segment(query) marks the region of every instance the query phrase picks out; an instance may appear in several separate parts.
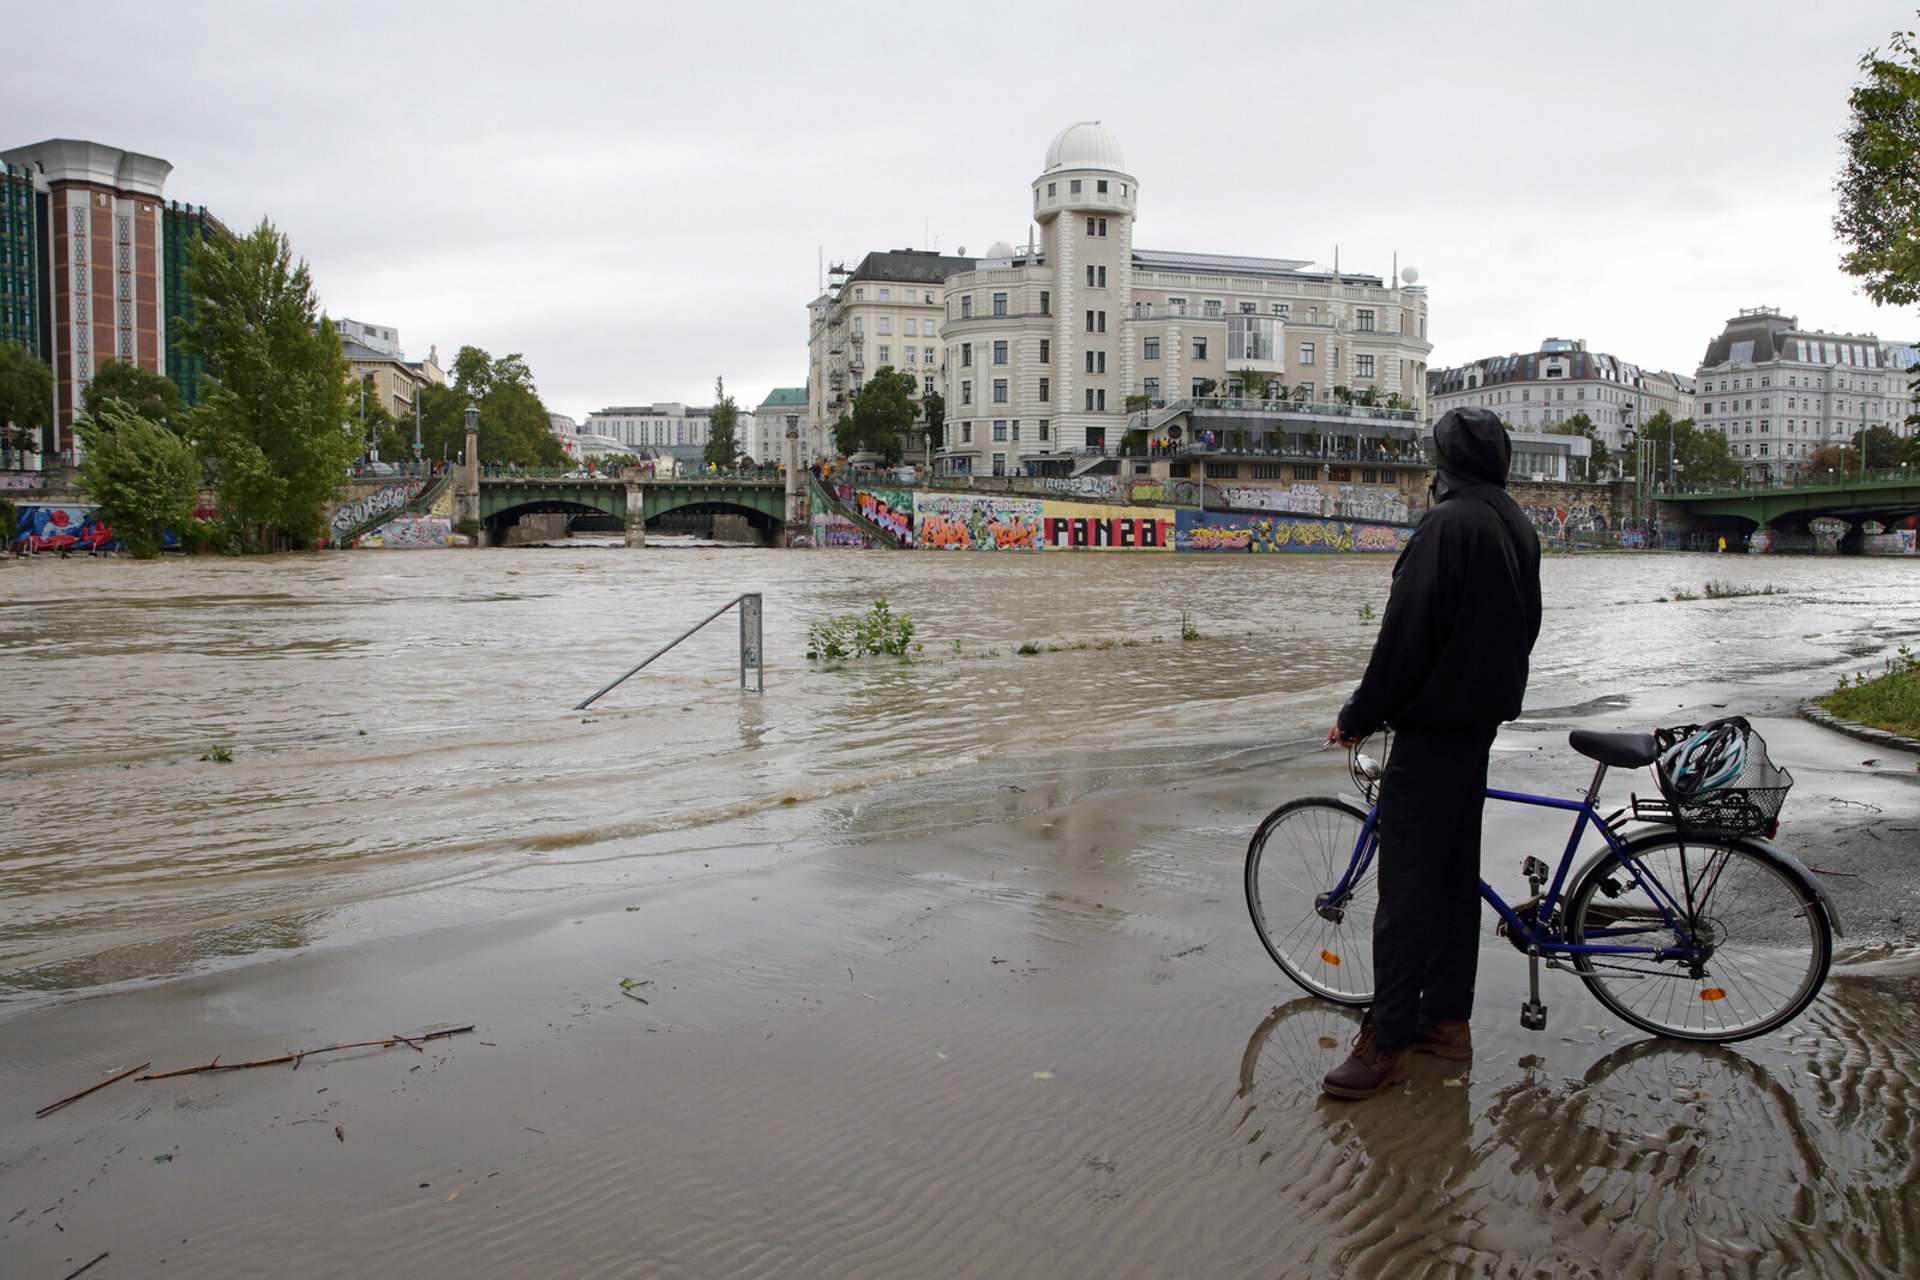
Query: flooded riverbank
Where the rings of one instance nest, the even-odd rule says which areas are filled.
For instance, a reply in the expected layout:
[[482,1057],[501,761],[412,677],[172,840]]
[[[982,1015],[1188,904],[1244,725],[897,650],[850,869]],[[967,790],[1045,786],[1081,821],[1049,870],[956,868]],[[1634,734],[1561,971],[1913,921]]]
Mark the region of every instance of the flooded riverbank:
[[[0,986],[14,999],[140,980],[327,939],[337,908],[409,894],[409,912],[461,919],[502,875],[545,876],[559,893],[593,878],[581,868],[678,849],[715,823],[743,819],[776,837],[828,831],[879,785],[920,778],[965,792],[997,761],[1125,748],[1234,755],[1317,734],[1364,661],[1391,567],[1383,558],[1240,559],[1171,565],[1148,557],[1018,557],[539,548],[535,550],[141,562],[41,562],[9,568],[0,584],[0,651],[7,659],[0,821],[11,835],[0,862]],[[1920,632],[1920,580],[1899,562],[1656,556],[1548,558],[1546,618],[1528,708],[1547,711],[1725,681],[1790,698]],[[568,708],[720,602],[745,589],[766,594],[767,693],[740,693],[732,619],[710,628],[582,715]],[[803,660],[807,625],[883,597],[918,622],[915,660],[822,668]],[[1675,601],[1714,577],[1782,589],[1763,598]]]

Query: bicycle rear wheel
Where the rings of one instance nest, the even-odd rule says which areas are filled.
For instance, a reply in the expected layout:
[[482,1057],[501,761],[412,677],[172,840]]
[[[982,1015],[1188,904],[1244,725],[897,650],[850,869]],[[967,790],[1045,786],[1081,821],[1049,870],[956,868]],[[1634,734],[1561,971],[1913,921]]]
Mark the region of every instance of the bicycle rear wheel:
[[[1690,838],[1665,830],[1633,840],[1621,854],[1604,854],[1583,871],[1569,894],[1565,919],[1568,942],[1650,949],[1647,954],[1574,955],[1573,967],[1597,999],[1627,1022],[1660,1035],[1689,1040],[1727,1042],[1765,1034],[1797,1016],[1820,990],[1831,962],[1831,925],[1815,891],[1800,875],[1742,839]],[[1665,959],[1650,953],[1658,948],[1681,953]]]
[[[1267,815],[1250,841],[1245,870],[1246,895],[1254,926],[1267,951],[1286,974],[1310,993],[1346,1005],[1368,1005],[1373,999],[1372,936],[1378,895],[1373,856],[1378,839],[1370,835],[1364,848],[1359,841],[1367,814],[1356,806],[1340,799],[1317,797],[1292,801]],[[1321,905],[1318,897],[1333,890],[1356,858],[1364,856],[1366,865],[1340,901]]]

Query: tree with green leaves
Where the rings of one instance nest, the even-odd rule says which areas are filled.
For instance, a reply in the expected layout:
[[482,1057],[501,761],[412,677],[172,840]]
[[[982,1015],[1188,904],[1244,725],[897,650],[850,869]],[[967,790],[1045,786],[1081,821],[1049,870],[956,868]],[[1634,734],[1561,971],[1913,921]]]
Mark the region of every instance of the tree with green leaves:
[[521,354],[513,353],[494,358],[478,347],[463,346],[454,359],[453,400],[423,394],[422,417],[435,423],[434,441],[451,447],[445,456],[457,455],[464,446],[464,411],[468,404],[476,405],[480,414],[477,449],[481,460],[533,467],[565,466],[568,456],[553,431],[549,413],[539,397],[530,370]]
[[1837,236],[1849,249],[1841,258],[1844,271],[1862,280],[1865,292],[1880,305],[1912,306],[1920,302],[1920,49],[1910,31],[1893,33],[1886,48],[1864,54],[1859,65],[1865,78],[1849,96],[1849,123],[1842,136],[1846,151],[1836,185],[1840,203],[1832,224]]
[[864,452],[881,454],[888,464],[898,463],[904,454],[903,435],[912,426],[918,415],[915,397],[918,388],[914,378],[887,365],[880,367],[854,397],[850,414],[843,416],[832,428],[835,448],[845,457]]
[[180,346],[219,369],[202,404],[184,416],[189,434],[214,467],[220,508],[250,546],[267,546],[283,538],[316,544],[325,532],[326,513],[358,448],[348,426],[348,368],[335,327],[320,314],[308,266],[294,260],[287,238],[265,219],[248,236],[191,245],[187,277],[196,305],[182,327]]
[[1552,434],[1575,435],[1583,437],[1591,442],[1591,454],[1589,462],[1589,477],[1601,474],[1611,461],[1611,453],[1595,424],[1585,412],[1578,412],[1566,420],[1543,427],[1544,432]]
[[82,413],[96,415],[107,400],[118,401],[149,422],[170,427],[185,408],[185,403],[175,383],[168,377],[142,369],[132,363],[108,358],[100,363],[82,395]]
[[126,402],[102,397],[96,407],[75,420],[75,429],[85,449],[81,482],[126,550],[136,558],[150,558],[160,553],[163,532],[182,530],[194,514],[201,474],[200,458],[191,444],[166,426],[148,419]]
[[1742,465],[1733,457],[1725,436],[1718,432],[1699,428],[1691,418],[1675,420],[1667,410],[1661,410],[1645,421],[1638,430],[1639,445],[1633,454],[1646,458],[1649,483],[1665,482],[1670,463],[1676,483],[1731,484],[1742,476]]
[[50,453],[52,448],[46,436],[52,421],[52,369],[23,346],[13,343],[0,343],[0,456],[12,463],[14,454],[22,452]]
[[738,433],[739,411],[733,397],[725,392],[723,377],[716,377],[714,401],[709,418],[709,435],[703,454],[703,462],[712,468],[727,469],[734,467],[741,452]]

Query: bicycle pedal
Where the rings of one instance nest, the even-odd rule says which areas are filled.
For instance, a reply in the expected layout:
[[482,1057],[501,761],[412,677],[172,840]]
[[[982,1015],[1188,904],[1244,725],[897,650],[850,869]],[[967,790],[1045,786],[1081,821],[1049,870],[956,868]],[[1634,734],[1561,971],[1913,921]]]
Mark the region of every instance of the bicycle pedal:
[[1523,1004],[1521,1012],[1521,1023],[1524,1029],[1536,1031],[1544,1030],[1546,1023],[1546,1005],[1537,1001],[1529,1000]]

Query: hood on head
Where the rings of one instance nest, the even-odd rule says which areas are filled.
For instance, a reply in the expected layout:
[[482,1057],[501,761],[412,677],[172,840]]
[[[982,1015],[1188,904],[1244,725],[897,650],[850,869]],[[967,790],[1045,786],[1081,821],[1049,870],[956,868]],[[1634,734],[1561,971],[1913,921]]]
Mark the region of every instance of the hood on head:
[[1433,437],[1438,470],[1458,480],[1493,484],[1504,487],[1508,474],[1511,452],[1511,442],[1506,428],[1495,414],[1485,408],[1464,408],[1447,411],[1434,426]]

